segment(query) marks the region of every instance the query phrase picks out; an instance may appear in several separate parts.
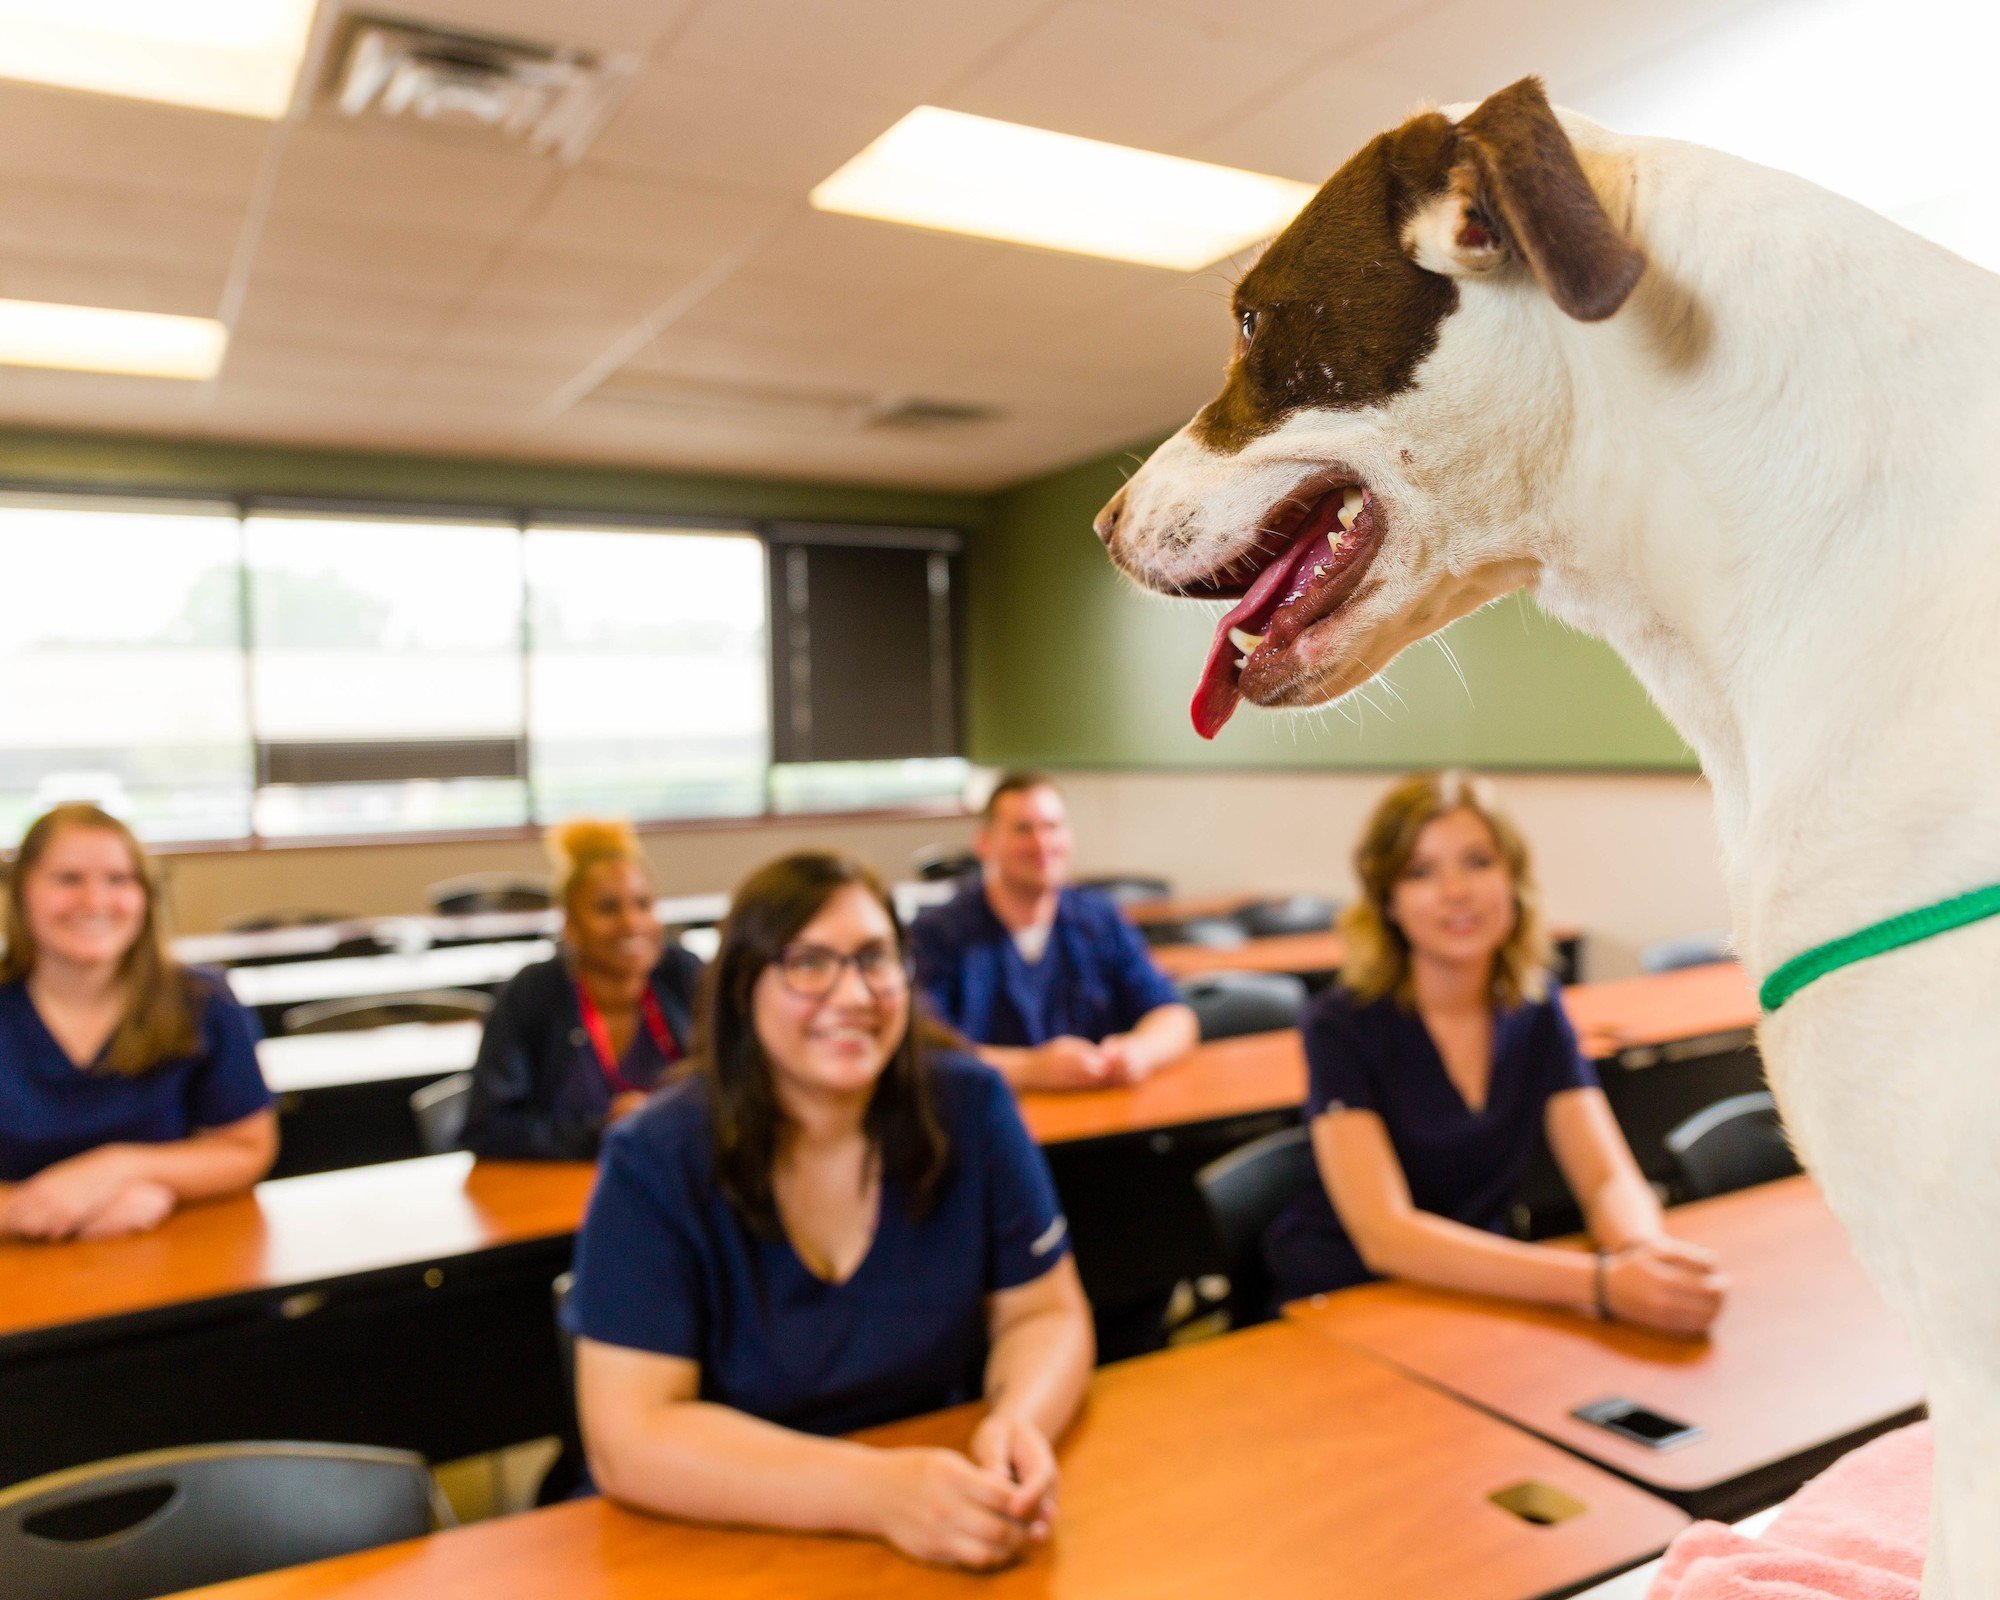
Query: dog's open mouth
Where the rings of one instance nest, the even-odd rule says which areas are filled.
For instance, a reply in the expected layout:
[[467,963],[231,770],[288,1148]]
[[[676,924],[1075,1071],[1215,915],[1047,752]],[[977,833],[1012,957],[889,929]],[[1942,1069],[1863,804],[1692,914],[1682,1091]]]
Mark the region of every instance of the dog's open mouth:
[[1380,542],[1382,528],[1378,505],[1363,484],[1347,483],[1329,488],[1267,527],[1254,545],[1203,580],[1184,586],[1184,593],[1240,598],[1219,622],[1190,709],[1196,732],[1211,740],[1227,722],[1245,693],[1244,680],[1249,677],[1253,692],[1269,679],[1273,687],[1292,675],[1280,666],[1281,657],[1308,627],[1332,614],[1352,595]]

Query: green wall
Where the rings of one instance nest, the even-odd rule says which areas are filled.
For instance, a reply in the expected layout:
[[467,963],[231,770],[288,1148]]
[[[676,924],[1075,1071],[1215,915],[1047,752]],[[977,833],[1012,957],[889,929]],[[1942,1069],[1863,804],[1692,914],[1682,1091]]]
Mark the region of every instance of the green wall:
[[0,486],[23,484],[397,500],[599,512],[776,519],[901,522],[974,528],[986,521],[992,502],[981,496],[580,466],[286,449],[249,445],[0,431]]
[[1491,768],[1693,769],[1695,759],[1609,648],[1553,622],[1522,596],[1510,597],[1451,626],[1445,634],[1464,674],[1463,685],[1435,639],[1408,649],[1388,671],[1398,695],[1371,686],[1372,703],[1278,717],[1244,707],[1212,744],[1194,735],[1186,712],[1216,620],[1216,607],[1150,597],[1115,575],[1089,525],[1134,458],[1121,454],[1024,485],[996,499],[992,523],[971,546],[968,713],[971,757],[987,764],[1127,768],[1397,768],[1462,763]]

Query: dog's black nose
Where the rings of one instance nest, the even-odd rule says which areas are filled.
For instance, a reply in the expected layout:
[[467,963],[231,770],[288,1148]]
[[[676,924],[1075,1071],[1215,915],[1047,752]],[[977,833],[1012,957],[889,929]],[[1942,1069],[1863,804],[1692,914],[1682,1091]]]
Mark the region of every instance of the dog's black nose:
[[1127,489],[1122,487],[1095,517],[1093,525],[1097,535],[1108,549],[1111,545],[1125,507]]

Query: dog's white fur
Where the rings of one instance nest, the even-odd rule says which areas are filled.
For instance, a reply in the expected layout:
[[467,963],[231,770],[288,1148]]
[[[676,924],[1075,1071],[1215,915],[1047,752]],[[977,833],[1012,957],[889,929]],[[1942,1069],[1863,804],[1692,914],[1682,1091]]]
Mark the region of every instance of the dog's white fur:
[[[1387,511],[1387,533],[1358,601],[1300,641],[1307,668],[1285,701],[1312,704],[1358,685],[1408,643],[1510,588],[1530,585],[1545,609],[1615,646],[1699,753],[1716,793],[1739,952],[1757,976],[1813,944],[2000,878],[2000,279],[1803,180],[1683,143],[1621,137],[1569,112],[1559,115],[1602,202],[1651,263],[1633,298],[1610,321],[1586,325],[1562,315],[1519,264],[1454,258],[1450,217],[1418,215],[1404,237],[1420,263],[1460,278],[1460,301],[1411,389],[1370,410],[1304,412],[1230,456],[1181,431],[1131,480],[1113,553],[1148,581],[1167,585],[1211,569],[1314,469],[1352,467]],[[1810,986],[1764,1026],[1761,1045],[1788,1125],[1830,1204],[1922,1352],[1938,1450],[1926,1600],[2000,1598],[2000,921],[1990,921],[1845,969]]]

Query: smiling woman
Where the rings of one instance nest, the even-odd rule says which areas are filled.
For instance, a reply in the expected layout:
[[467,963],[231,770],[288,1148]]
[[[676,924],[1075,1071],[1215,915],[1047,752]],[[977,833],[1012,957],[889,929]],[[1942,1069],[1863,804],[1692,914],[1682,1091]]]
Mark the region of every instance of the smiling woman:
[[[643,1509],[704,1520],[874,1535],[919,1559],[978,1568],[1000,1565],[1049,1532],[1057,1470],[1052,1445],[1079,1405],[1093,1356],[1090,1323],[1049,1174],[1003,1081],[976,1061],[934,1049],[913,1016],[904,935],[887,890],[864,866],[836,856],[806,853],[767,865],[739,889],[722,933],[694,1072],[613,1133],[580,1240],[569,1317],[578,1336],[578,1407],[592,1474],[607,1494]],[[826,1438],[983,1395],[990,1406],[968,1450],[876,1449]]]
[[94,806],[74,803],[51,810],[31,827],[20,845],[6,898],[5,955],[0,957],[0,1234],[44,1239],[108,1237],[154,1227],[182,1203],[244,1189],[268,1171],[277,1151],[275,1116],[255,1058],[256,1024],[220,984],[181,968],[166,948],[151,865],[126,825]]

